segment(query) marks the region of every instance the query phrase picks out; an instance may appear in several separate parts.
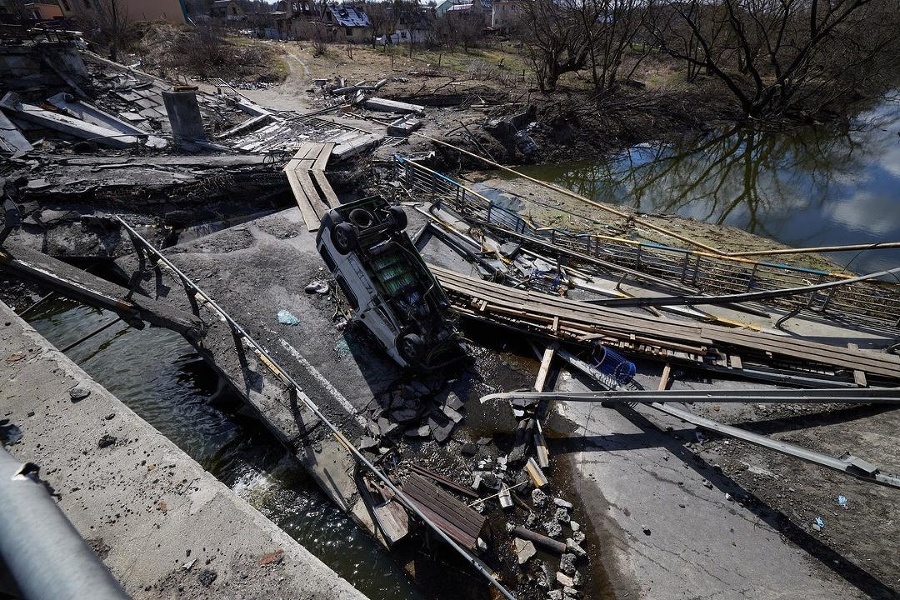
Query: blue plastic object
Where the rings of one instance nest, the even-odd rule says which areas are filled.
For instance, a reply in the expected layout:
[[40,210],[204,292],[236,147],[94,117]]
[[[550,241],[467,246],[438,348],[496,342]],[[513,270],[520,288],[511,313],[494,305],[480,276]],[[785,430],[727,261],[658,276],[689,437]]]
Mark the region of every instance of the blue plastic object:
[[595,364],[594,365],[598,370],[611,376],[620,384],[626,384],[630,382],[636,373],[636,368],[635,364],[614,351],[606,347],[600,346],[594,355]]

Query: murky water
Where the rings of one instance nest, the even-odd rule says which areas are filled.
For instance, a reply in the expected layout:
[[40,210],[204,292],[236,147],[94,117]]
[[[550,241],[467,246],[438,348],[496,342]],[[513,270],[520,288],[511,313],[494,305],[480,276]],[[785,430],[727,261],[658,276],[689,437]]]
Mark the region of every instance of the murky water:
[[[640,145],[611,158],[595,162],[540,166],[525,170],[529,175],[564,186],[595,200],[631,206],[645,212],[671,213],[717,224],[728,224],[797,247],[808,247],[900,241],[900,90],[873,108],[856,116],[845,130],[821,126],[786,132],[733,129],[712,135],[686,138],[675,144]],[[830,254],[834,260],[860,274],[900,266],[900,249]]]
[[[215,376],[180,335],[163,329],[133,330],[121,322],[67,352],[68,356],[133,410],[337,572],[372,599],[405,599],[422,597],[387,553],[328,501],[302,469],[259,423],[219,407],[239,404],[227,389],[220,391]],[[57,302],[32,317],[31,325],[60,349],[116,318],[113,314],[67,302]]]

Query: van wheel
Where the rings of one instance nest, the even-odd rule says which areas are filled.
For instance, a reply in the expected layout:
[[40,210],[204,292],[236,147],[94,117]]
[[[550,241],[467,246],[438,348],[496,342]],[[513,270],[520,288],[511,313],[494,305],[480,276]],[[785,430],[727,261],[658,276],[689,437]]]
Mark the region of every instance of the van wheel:
[[375,224],[375,218],[370,211],[360,208],[352,210],[349,214],[349,221],[361,229],[365,229]]
[[419,335],[412,333],[400,335],[397,343],[398,351],[403,358],[408,362],[413,363],[419,362],[424,354],[425,344],[423,340]]
[[398,232],[402,231],[407,227],[408,219],[404,209],[398,206],[391,206],[389,210],[389,215],[388,217],[391,230]]
[[337,251],[342,254],[347,254],[353,250],[358,246],[358,236],[357,231],[353,224],[344,222],[338,224],[331,230],[331,236],[332,242]]

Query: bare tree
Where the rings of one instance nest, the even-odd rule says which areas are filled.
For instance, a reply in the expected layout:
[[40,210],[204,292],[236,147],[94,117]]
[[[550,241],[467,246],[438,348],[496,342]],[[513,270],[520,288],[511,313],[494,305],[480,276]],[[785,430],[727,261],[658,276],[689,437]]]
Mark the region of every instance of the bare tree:
[[584,15],[576,0],[534,0],[523,4],[523,15],[526,25],[524,42],[527,55],[533,66],[539,87],[544,92],[554,92],[561,74],[582,70],[587,65],[591,54],[591,39],[584,26]]
[[652,31],[664,50],[694,68],[702,68],[721,81],[736,99],[747,116],[755,118],[783,114],[800,106],[816,111],[845,90],[847,81],[856,81],[859,69],[890,45],[894,36],[873,15],[885,13],[878,6],[891,0],[721,0],[711,3],[706,0],[689,0],[683,3],[661,3],[655,0],[650,9],[654,16]]
[[[589,50],[592,78],[595,91],[601,94],[614,91],[618,84],[619,72],[623,65],[626,54],[631,48],[636,35],[643,27],[645,11],[641,8],[641,0],[585,0],[580,7],[581,25],[584,29]],[[632,73],[640,61],[639,56],[631,67]]]

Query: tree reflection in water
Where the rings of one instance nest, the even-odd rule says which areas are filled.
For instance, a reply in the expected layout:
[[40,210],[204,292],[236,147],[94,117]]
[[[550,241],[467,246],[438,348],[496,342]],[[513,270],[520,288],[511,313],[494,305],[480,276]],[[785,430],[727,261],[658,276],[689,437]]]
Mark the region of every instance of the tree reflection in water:
[[[535,168],[527,173],[552,181],[595,200],[631,206],[642,212],[672,213],[716,224],[727,224],[795,246],[807,246],[894,241],[900,241],[900,146],[900,104],[896,95],[844,126],[818,126],[785,132],[737,127],[671,144],[639,145],[606,161]],[[854,269],[897,266],[897,251],[881,251],[854,261]],[[854,260],[854,256],[834,256],[841,261]]]

